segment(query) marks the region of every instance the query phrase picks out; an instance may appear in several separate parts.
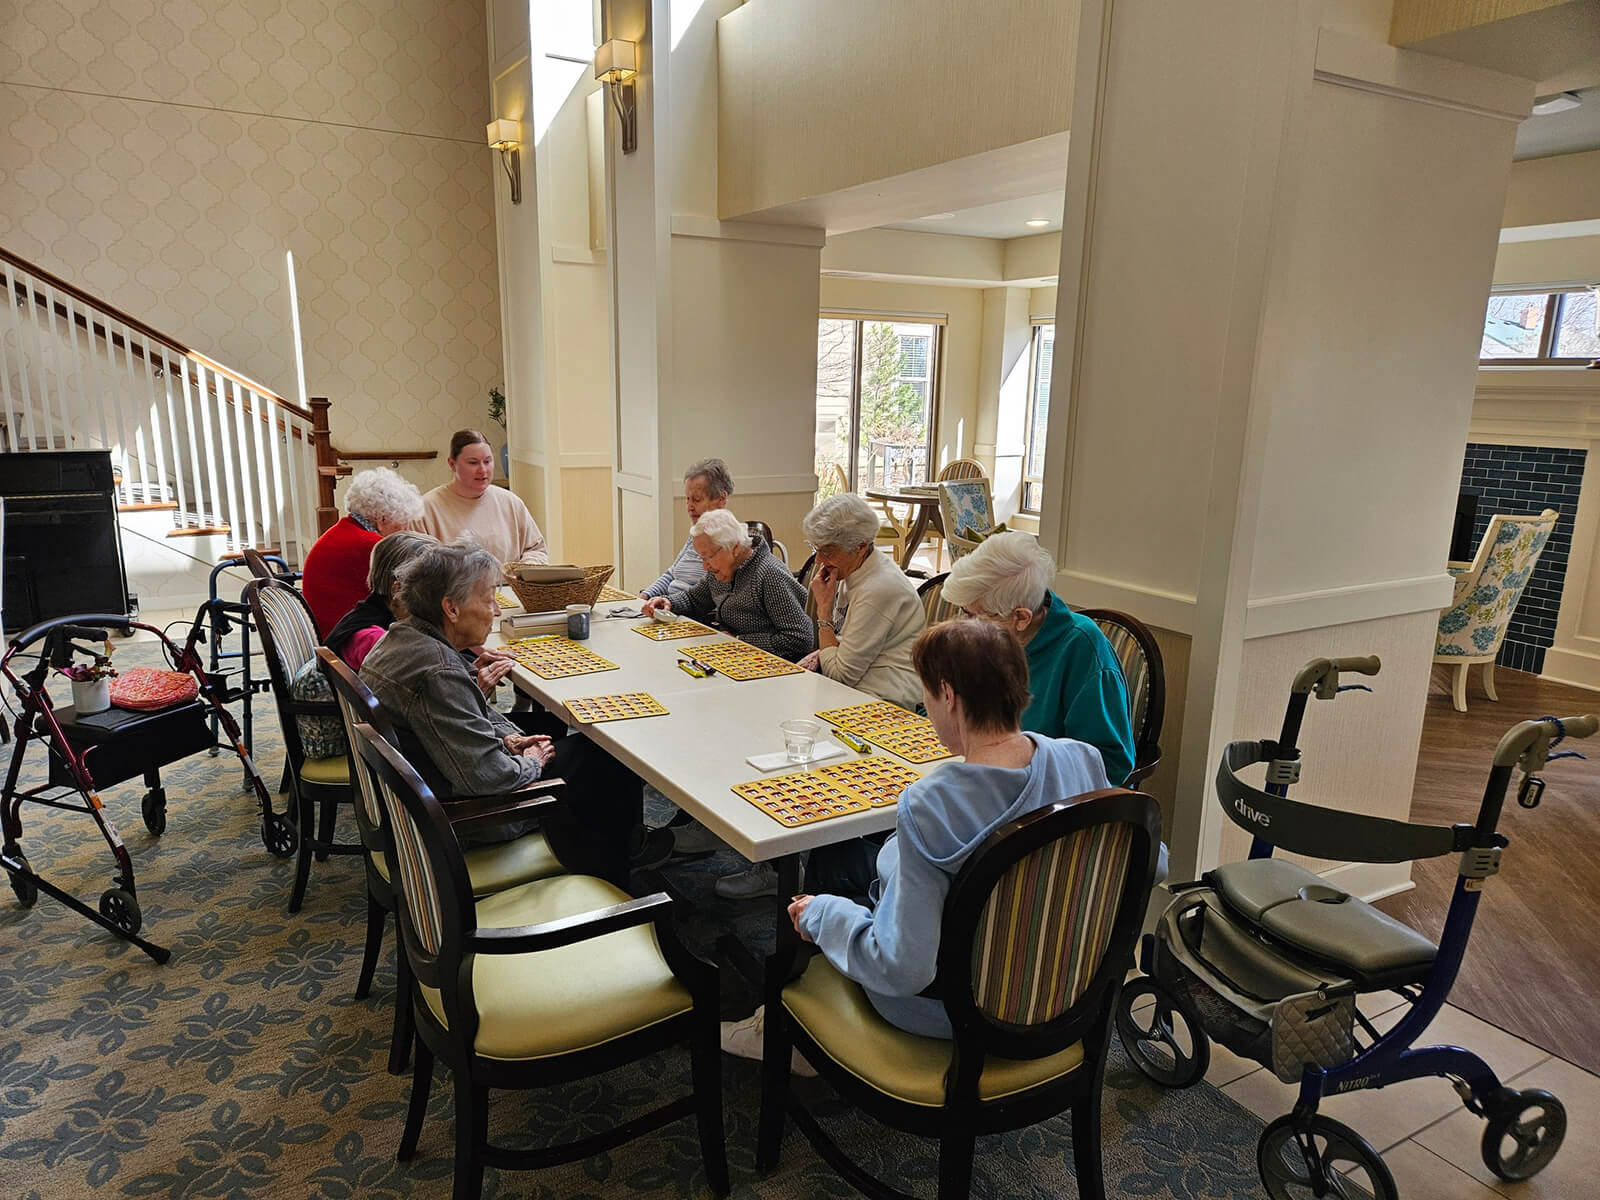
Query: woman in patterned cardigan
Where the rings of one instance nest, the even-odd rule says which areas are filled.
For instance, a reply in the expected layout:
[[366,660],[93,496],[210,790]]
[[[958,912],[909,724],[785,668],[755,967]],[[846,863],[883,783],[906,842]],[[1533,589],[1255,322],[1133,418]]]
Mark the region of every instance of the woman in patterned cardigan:
[[[726,631],[750,644],[793,662],[813,650],[814,627],[805,610],[805,591],[761,539],[752,539],[745,524],[725,508],[707,511],[691,529],[692,542],[706,569],[706,577],[686,592],[649,599],[644,606],[647,613],[664,609],[696,619],[716,618]],[[714,592],[710,583],[714,578],[728,585],[727,590]]]

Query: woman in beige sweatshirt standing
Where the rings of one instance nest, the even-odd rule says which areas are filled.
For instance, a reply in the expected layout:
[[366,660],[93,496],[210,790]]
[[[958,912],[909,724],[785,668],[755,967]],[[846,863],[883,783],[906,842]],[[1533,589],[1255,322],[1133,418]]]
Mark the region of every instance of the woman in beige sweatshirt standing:
[[523,501],[507,489],[493,486],[494,454],[484,434],[475,430],[460,430],[452,438],[448,463],[453,476],[450,482],[439,486],[423,495],[423,516],[410,526],[449,544],[465,536],[484,548],[500,562],[549,563],[545,539]]
[[875,544],[880,519],[864,500],[851,493],[841,493],[822,501],[802,520],[802,530],[815,552],[817,567],[810,582],[819,615],[819,649],[801,663],[845,684],[913,710],[921,700],[921,683],[912,665],[911,647],[925,626],[924,610],[914,584]]

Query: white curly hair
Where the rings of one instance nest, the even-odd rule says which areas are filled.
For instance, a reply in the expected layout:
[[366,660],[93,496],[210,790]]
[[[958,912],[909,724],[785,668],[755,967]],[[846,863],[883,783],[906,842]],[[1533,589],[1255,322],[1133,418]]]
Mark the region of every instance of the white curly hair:
[[714,509],[705,513],[690,529],[691,536],[705,536],[721,549],[730,549],[740,546],[751,546],[751,537],[747,526],[727,509]]
[[941,599],[958,607],[991,615],[1007,616],[1019,608],[1035,612],[1052,587],[1056,571],[1053,557],[1040,546],[1033,535],[1022,531],[1010,531],[988,536],[976,549],[955,562],[943,586]]
[[837,494],[822,501],[802,519],[802,531],[813,547],[831,547],[841,550],[856,550],[861,546],[874,544],[881,525],[880,516],[859,496],[847,492]]
[[403,526],[421,518],[423,511],[423,501],[419,489],[392,469],[380,467],[362,471],[351,478],[345,493],[345,507],[349,514],[359,516],[374,524],[381,522]]

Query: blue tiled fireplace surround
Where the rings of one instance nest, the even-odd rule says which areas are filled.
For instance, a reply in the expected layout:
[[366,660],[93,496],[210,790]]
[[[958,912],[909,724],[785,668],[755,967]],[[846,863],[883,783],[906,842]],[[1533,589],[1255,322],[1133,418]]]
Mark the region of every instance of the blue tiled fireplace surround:
[[1500,666],[1535,673],[1542,672],[1546,650],[1553,644],[1562,588],[1570,553],[1573,524],[1585,467],[1586,451],[1579,449],[1471,443],[1467,444],[1460,488],[1478,495],[1473,534],[1474,554],[1494,513],[1535,514],[1552,507],[1561,515],[1514,614],[1496,661]]

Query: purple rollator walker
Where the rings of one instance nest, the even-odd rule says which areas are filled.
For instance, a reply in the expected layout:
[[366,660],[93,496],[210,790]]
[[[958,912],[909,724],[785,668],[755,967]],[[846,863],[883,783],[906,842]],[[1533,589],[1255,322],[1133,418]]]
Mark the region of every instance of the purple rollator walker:
[[[1526,1180],[1549,1164],[1562,1144],[1567,1124],[1564,1105],[1546,1090],[1506,1088],[1479,1056],[1461,1047],[1412,1045],[1443,1007],[1463,960],[1482,890],[1510,842],[1497,829],[1513,770],[1524,775],[1516,796],[1522,808],[1536,808],[1545,787],[1539,773],[1562,738],[1588,738],[1600,724],[1593,715],[1523,721],[1505,734],[1496,749],[1476,821],[1447,827],[1388,820],[1289,800],[1286,793],[1301,775],[1301,752],[1296,745],[1308,700],[1335,698],[1341,671],[1376,676],[1380,661],[1370,658],[1314,659],[1294,679],[1281,733],[1275,741],[1239,741],[1227,746],[1216,780],[1218,800],[1230,819],[1254,835],[1250,857],[1206,872],[1196,883],[1169,885],[1176,897],[1140,945],[1141,976],[1126,985],[1115,1016],[1121,1042],[1143,1074],[1166,1086],[1186,1087],[1206,1074],[1211,1039],[1301,1088],[1293,1111],[1268,1125],[1257,1148],[1260,1176],[1272,1200],[1330,1197],[1396,1200],[1396,1184],[1379,1154],[1359,1133],[1317,1111],[1323,1097],[1435,1075],[1449,1079],[1468,1110],[1487,1120],[1480,1149],[1485,1165],[1503,1180]],[[1460,870],[1439,945],[1299,865],[1272,857],[1274,848],[1325,859],[1390,864],[1455,853]],[[1356,1007],[1357,996],[1387,990],[1402,996],[1410,1009],[1386,1031],[1379,1031]],[[1244,782],[1238,774],[1254,764],[1266,764],[1265,789]]]
[[[142,923],[131,857],[101,799],[100,790],[142,774],[147,790],[140,806],[147,829],[158,837],[166,827],[166,799],[159,768],[219,744],[210,722],[215,722],[240,758],[260,806],[263,842],[272,854],[287,858],[296,848],[295,828],[286,815],[273,811],[270,794],[244,745],[238,724],[225,705],[223,676],[207,673],[195,646],[204,639],[208,607],[203,606],[181,648],[158,629],[124,616],[97,614],[64,617],[40,623],[14,636],[0,660],[0,673],[21,701],[13,726],[15,744],[0,799],[0,862],[21,905],[31,908],[41,891],[135,945],[159,963],[167,961],[170,951],[138,936]],[[104,642],[110,630],[130,637],[134,630],[147,630],[160,640],[172,670],[191,674],[198,682],[198,698],[155,711],[111,710],[87,716],[53,705],[47,686],[51,670],[70,666],[75,654],[94,658],[97,652],[74,641]],[[95,909],[36,873],[21,848],[23,803],[90,814],[116,860],[116,875]],[[48,754],[48,782],[19,790],[21,771],[30,742],[43,742]],[[36,661],[26,652],[37,644]]]

